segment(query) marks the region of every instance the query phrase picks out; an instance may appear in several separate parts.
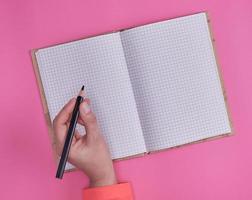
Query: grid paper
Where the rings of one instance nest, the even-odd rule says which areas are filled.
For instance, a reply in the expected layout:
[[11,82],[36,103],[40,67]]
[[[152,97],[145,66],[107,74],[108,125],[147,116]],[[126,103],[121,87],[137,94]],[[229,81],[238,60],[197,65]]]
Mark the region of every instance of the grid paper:
[[231,128],[229,122],[224,100],[222,90],[208,26],[206,14],[202,13],[139,27],[120,32],[131,81],[133,88],[146,145],[148,151],[152,151],[172,147],[218,135],[231,132]]
[[[71,98],[78,93],[80,87],[84,84],[87,95],[91,100],[92,108],[96,114],[99,124],[108,144],[113,158],[120,158],[146,152],[143,136],[132,89],[128,73],[119,33],[113,33],[96,37],[38,50],[36,53],[36,57],[48,106],[51,119],[53,119],[66,102]],[[68,162],[66,169],[73,168]]]

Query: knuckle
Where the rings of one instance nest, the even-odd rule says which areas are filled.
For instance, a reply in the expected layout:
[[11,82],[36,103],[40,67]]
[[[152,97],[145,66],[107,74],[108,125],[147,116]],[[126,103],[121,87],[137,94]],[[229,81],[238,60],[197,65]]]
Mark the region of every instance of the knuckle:
[[90,114],[88,118],[88,122],[94,124],[98,123],[97,122],[97,119],[95,115],[94,114]]

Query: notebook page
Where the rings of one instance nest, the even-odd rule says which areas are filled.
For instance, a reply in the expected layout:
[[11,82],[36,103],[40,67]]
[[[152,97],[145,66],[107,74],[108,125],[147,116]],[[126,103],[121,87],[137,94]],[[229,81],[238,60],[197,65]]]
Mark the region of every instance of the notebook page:
[[205,13],[202,13],[193,15],[148,25],[131,29],[121,32],[121,37],[130,76],[132,84],[147,148],[148,151],[158,150],[175,146],[231,132],[228,116],[226,109],[214,54],[208,27],[207,18]]
[[[38,50],[36,56],[44,90],[48,105],[51,119],[53,119],[62,107],[69,99],[78,94],[80,87],[84,84],[87,95],[91,100],[91,106],[97,117],[97,119],[110,149],[113,158],[120,158],[145,152],[146,150],[139,119],[128,73],[119,33],[114,33],[77,41]],[[72,166],[68,165],[68,168]]]

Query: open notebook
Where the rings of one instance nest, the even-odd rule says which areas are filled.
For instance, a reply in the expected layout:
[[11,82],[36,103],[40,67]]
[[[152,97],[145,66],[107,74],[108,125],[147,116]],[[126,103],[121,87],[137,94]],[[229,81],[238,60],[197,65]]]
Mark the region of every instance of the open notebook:
[[[92,108],[96,114],[103,134],[109,146],[113,159],[117,159],[173,147],[225,134],[231,133],[231,126],[224,99],[221,82],[219,75],[206,13],[200,13],[192,15],[169,20],[89,38],[41,49],[34,51],[34,63],[40,86],[46,112],[52,120],[65,103],[77,93],[81,85],[85,85],[86,93],[92,101]],[[67,169],[73,167],[68,164]]]

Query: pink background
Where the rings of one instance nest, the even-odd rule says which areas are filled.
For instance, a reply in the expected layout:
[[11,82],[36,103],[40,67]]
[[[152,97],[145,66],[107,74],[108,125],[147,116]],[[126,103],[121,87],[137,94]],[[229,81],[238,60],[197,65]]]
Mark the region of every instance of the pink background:
[[149,200],[157,199],[184,200],[214,199],[245,200],[252,199],[252,127],[251,123],[252,109],[251,101],[252,97],[251,89],[252,85],[252,4],[250,0],[228,1],[210,0],[206,1],[198,0],[179,1],[175,0],[111,0],[107,1],[89,0],[43,0],[39,1],[33,0],[0,0],[0,131],[0,160],[0,199],[24,199],[28,200],[61,199],[81,199],[81,188],[88,186],[87,178],[80,172],[75,172],[65,175],[63,182],[54,178],[56,169],[52,157],[51,150],[40,99],[29,52],[31,49],[72,40],[100,33],[189,14],[201,11],[208,11],[212,21],[213,32],[215,37],[217,50],[228,98],[236,135],[222,139],[184,147],[140,158],[119,162],[115,164],[118,176],[120,181],[130,181],[133,186],[136,199]]

